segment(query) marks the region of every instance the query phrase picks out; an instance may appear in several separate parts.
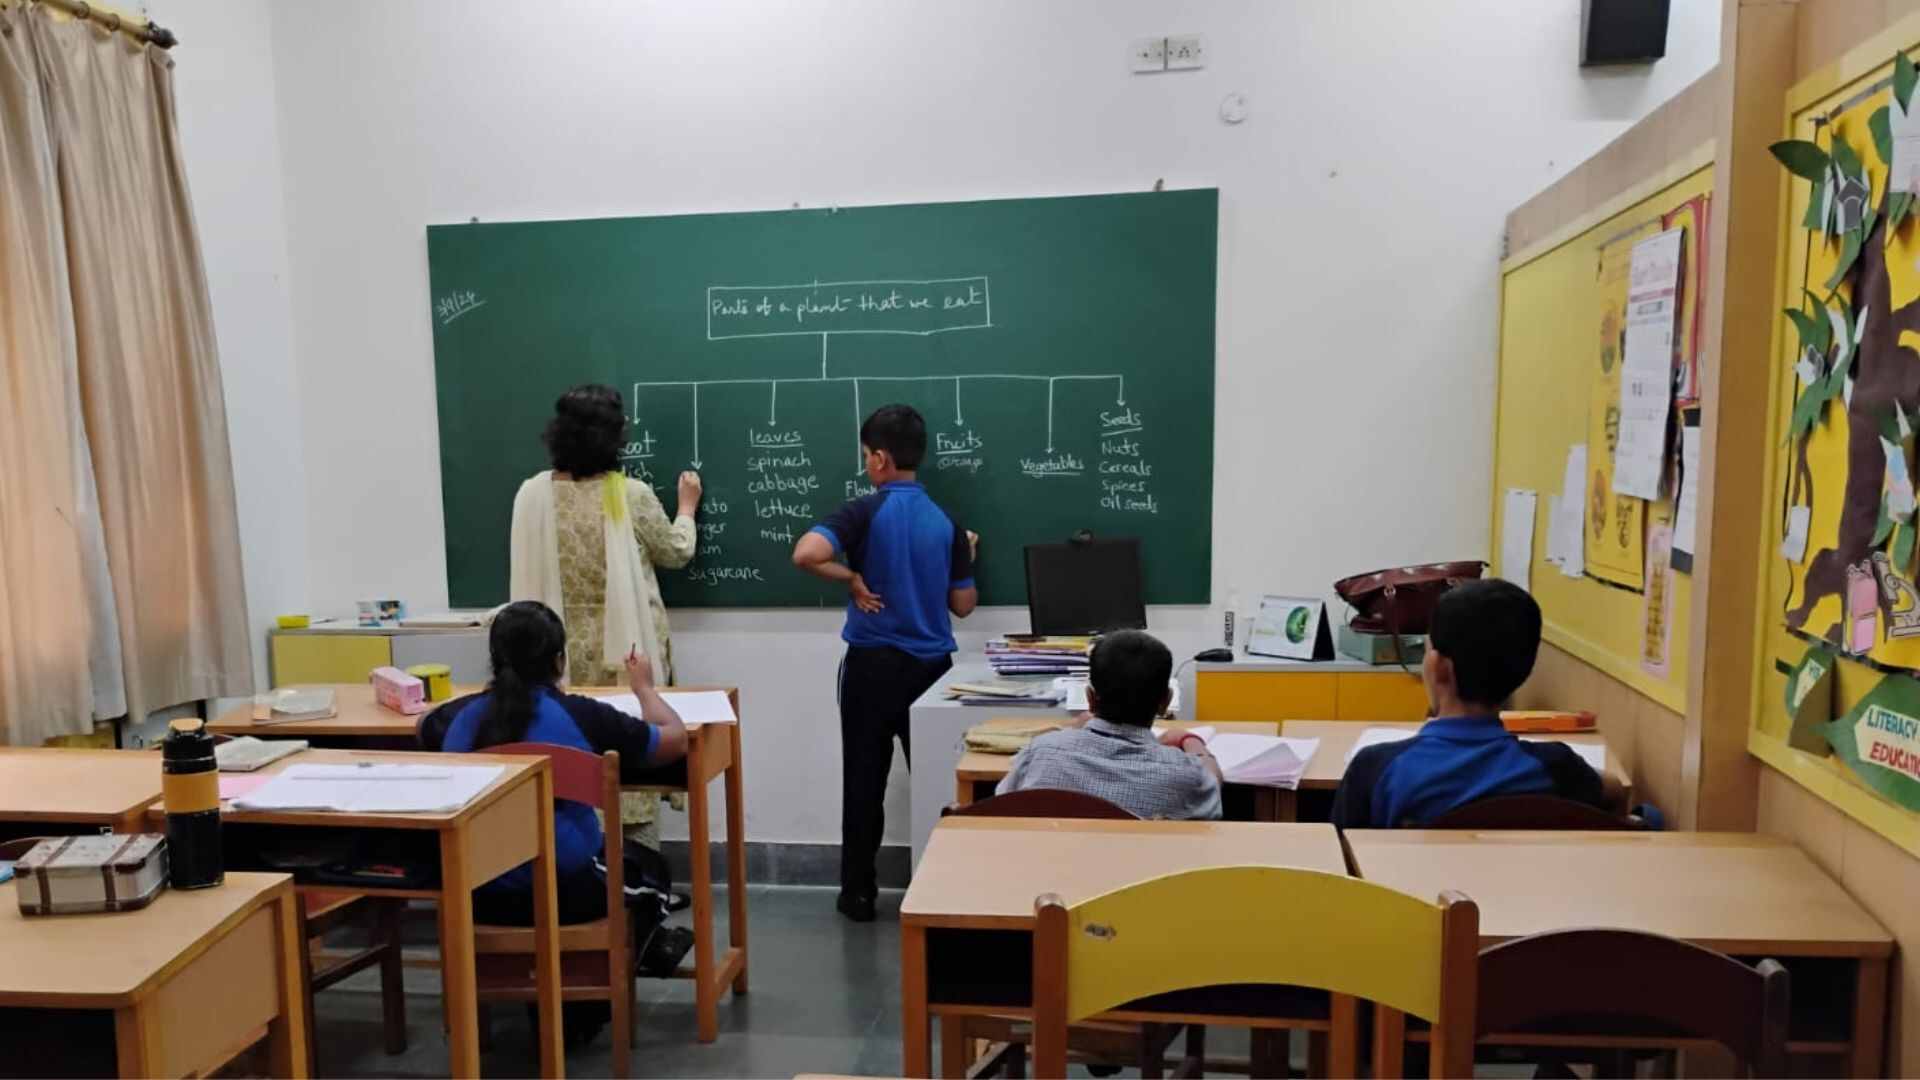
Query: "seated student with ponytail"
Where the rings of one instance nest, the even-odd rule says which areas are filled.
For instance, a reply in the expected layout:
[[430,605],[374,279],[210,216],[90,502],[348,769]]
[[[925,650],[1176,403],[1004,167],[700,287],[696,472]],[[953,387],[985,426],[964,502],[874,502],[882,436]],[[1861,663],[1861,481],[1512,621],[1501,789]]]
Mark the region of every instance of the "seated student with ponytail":
[[[566,670],[566,634],[561,619],[542,602],[521,600],[503,607],[490,626],[489,643],[492,679],[484,692],[448,701],[423,718],[417,730],[424,749],[451,752],[483,752],[493,746],[532,741],[594,753],[619,752],[623,770],[671,764],[685,758],[688,737],[679,715],[654,689],[651,659],[635,654],[625,660],[629,685],[640,702],[643,719],[634,718],[594,698],[566,693],[557,686]],[[561,924],[590,921],[606,916],[605,870],[597,858],[605,847],[601,823],[592,806],[561,799],[554,810],[558,914]],[[661,927],[669,894],[666,866],[656,852],[628,843],[625,868],[628,900],[641,971],[670,976],[693,943],[691,930]],[[532,864],[524,864],[483,885],[473,894],[476,921],[501,925],[533,924]]]

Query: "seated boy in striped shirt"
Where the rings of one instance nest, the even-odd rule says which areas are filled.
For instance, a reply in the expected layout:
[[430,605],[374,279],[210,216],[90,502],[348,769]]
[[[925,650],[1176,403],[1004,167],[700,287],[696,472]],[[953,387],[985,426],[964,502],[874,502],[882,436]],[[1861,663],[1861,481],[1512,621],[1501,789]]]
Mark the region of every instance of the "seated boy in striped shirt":
[[1033,789],[1065,789],[1103,798],[1144,819],[1216,819],[1221,817],[1220,768],[1199,737],[1173,728],[1157,739],[1150,727],[1169,703],[1172,657],[1165,645],[1142,631],[1124,631],[1102,638],[1090,657],[1088,701],[1092,716],[1083,723],[1036,738],[1014,758],[1009,773],[996,788],[998,794]]

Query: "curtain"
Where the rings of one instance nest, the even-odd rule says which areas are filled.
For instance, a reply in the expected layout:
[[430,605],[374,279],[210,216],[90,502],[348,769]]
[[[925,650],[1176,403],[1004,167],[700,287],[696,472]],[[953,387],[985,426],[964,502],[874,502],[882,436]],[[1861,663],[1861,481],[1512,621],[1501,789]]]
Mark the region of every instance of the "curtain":
[[53,150],[31,42],[19,14],[0,10],[0,354],[0,509],[0,743],[34,745],[51,737],[89,732],[94,720],[125,713],[119,633],[80,404],[68,279]]
[[[170,59],[164,52],[88,21],[59,21],[40,7],[21,15],[44,99],[44,126],[54,162],[69,307],[71,362],[99,511],[120,655],[112,660],[95,641],[91,661],[116,663],[124,675],[125,711],[134,718],[182,702],[251,692],[252,676],[232,471],[210,304],[176,130]],[[12,718],[16,742],[25,726]],[[84,591],[66,601],[77,610]],[[90,633],[106,620],[89,620]]]

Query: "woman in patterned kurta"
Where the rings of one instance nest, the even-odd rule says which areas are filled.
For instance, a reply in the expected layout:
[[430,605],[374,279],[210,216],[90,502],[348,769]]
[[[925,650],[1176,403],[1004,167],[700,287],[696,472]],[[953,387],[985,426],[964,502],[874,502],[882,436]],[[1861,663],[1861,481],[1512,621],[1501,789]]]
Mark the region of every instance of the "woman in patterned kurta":
[[[562,617],[566,628],[568,682],[577,687],[622,685],[624,656],[602,656],[607,582],[603,474],[616,469],[627,425],[619,392],[605,386],[582,386],[560,397],[545,437],[553,463],[552,483],[555,532],[564,603]],[[670,630],[654,567],[684,567],[694,555],[697,539],[694,517],[702,494],[699,476],[689,471],[679,477],[677,515],[670,522],[657,495],[647,483],[629,477],[624,484],[627,509],[641,556],[640,604],[659,644],[659,654],[653,657],[655,673],[663,686],[674,683]],[[625,793],[622,798],[622,821],[626,836],[658,849],[659,796],[649,793]],[[674,795],[674,806],[681,809],[683,796]]]

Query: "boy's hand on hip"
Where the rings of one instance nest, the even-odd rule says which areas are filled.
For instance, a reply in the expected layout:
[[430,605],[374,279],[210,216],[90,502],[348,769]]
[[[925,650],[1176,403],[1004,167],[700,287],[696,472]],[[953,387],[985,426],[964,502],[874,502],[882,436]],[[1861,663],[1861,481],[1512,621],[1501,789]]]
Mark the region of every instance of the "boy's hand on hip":
[[865,613],[874,614],[884,610],[885,605],[881,597],[869,590],[862,575],[855,573],[850,580],[849,586],[853,601],[857,609]]

